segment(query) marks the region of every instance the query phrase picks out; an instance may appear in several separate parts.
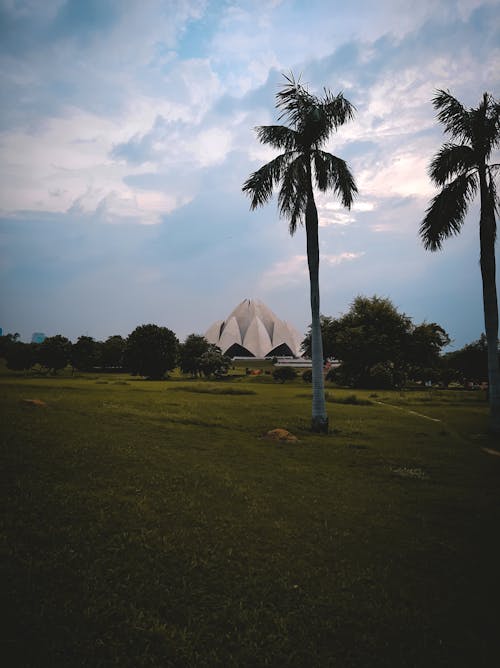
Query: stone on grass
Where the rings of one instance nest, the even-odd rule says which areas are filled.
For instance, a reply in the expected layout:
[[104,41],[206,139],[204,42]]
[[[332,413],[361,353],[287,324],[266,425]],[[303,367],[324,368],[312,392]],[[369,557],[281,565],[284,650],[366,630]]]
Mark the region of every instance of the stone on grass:
[[297,437],[290,432],[284,429],[280,428],[276,428],[267,432],[263,437],[267,439],[281,442],[297,442]]

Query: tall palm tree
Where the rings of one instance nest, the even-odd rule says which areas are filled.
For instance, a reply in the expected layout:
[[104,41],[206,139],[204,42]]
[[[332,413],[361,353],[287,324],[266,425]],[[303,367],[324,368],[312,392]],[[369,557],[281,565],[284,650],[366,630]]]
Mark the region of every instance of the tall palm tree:
[[495,275],[496,271],[495,258],[496,223],[495,216],[498,211],[499,201],[496,190],[494,176],[500,165],[489,163],[493,151],[500,144],[500,103],[489,94],[485,92],[478,107],[467,109],[447,91],[438,90],[433,100],[438,120],[444,125],[445,131],[451,136],[452,142],[444,144],[430,164],[430,177],[441,190],[433,199],[420,226],[420,235],[425,248],[433,251],[441,249],[443,240],[460,232],[470,203],[478,191],[480,196],[480,263],[482,278],[485,327],[488,349],[489,394],[491,426],[493,431],[500,433],[500,378],[498,348],[498,307]]
[[288,125],[261,126],[256,128],[259,140],[283,152],[251,175],[243,185],[243,191],[251,197],[251,208],[255,209],[269,201],[275,187],[279,187],[278,203],[280,214],[289,221],[289,231],[292,236],[295,232],[298,224],[305,221],[308,263],[310,282],[313,393],[312,412],[312,430],[324,433],[328,432],[328,420],[324,397],[323,356],[320,323],[318,217],[314,196],[314,185],[323,192],[331,188],[339,197],[343,205],[349,209],[357,190],[353,177],[344,160],[322,150],[331,133],[354,116],[354,107],[341,93],[334,96],[325,88],[323,98],[313,95],[291,75],[285,76],[286,82],[278,93],[276,107],[282,111],[278,120],[286,119]]

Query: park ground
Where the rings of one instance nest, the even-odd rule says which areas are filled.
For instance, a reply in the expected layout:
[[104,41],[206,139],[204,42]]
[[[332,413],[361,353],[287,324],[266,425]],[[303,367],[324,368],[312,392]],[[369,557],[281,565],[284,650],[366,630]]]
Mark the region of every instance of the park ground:
[[[92,374],[54,377],[26,377],[4,371],[0,377],[2,498],[1,523],[2,604],[1,653],[5,666],[174,667],[221,666],[492,667],[500,655],[500,459],[497,443],[486,433],[487,405],[483,392],[447,391],[367,392],[327,388],[330,435],[316,435],[309,432],[310,386],[299,380],[280,386],[268,377],[237,376],[218,382],[174,378],[159,383],[121,375]],[[277,426],[291,431],[299,440],[293,443],[274,442],[261,437]]]

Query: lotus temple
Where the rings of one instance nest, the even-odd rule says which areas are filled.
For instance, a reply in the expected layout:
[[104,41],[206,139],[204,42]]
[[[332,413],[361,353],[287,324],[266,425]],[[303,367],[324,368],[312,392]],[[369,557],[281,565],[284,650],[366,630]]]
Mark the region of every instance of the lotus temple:
[[219,320],[212,324],[205,334],[205,338],[211,343],[220,347],[223,353],[230,357],[256,358],[277,357],[293,357],[297,358],[301,356],[300,346],[303,338],[295,328],[285,321],[281,320],[261,301],[252,299],[245,299],[229,314],[225,320]]

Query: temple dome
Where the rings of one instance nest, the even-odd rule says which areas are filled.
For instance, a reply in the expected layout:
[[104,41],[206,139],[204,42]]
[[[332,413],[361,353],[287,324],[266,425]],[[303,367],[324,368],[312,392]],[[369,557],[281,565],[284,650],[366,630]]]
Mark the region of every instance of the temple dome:
[[205,337],[211,343],[220,347],[223,353],[232,357],[239,356],[251,356],[259,358],[274,356],[300,356],[301,337],[297,330],[287,322],[279,319],[265,304],[258,300],[245,299],[234,309],[224,321],[217,321],[207,330]]

